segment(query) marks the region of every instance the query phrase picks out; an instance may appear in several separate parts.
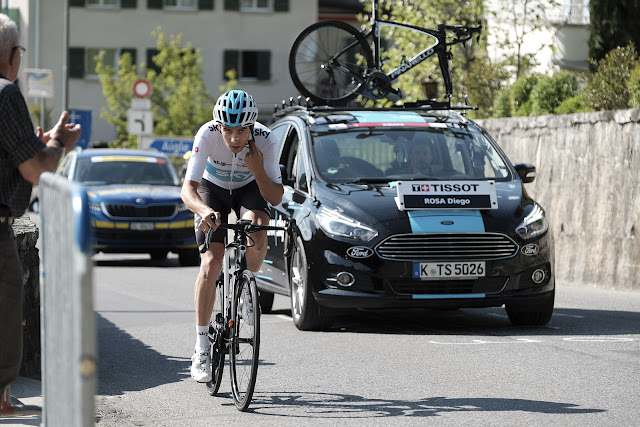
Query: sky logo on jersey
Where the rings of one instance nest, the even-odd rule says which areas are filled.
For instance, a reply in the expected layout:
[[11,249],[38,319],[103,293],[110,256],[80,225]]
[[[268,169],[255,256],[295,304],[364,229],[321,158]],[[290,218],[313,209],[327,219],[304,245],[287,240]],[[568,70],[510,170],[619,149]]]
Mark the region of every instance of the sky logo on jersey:
[[216,178],[222,181],[233,182],[241,182],[246,181],[254,177],[250,171],[234,171],[232,177],[232,171],[229,170],[216,168],[213,164],[207,162],[206,171]]

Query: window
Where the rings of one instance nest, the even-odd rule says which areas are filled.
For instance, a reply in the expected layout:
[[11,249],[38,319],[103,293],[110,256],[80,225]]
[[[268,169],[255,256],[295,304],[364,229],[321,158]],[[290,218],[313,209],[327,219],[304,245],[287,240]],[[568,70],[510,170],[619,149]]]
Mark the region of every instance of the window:
[[110,7],[115,8],[120,6],[120,0],[87,0],[87,5],[89,6]]
[[197,4],[196,0],[165,0],[165,9],[175,9],[192,10],[196,9]]
[[270,63],[271,51],[249,51],[225,50],[224,55],[224,67],[223,74],[227,80],[226,73],[230,70],[236,70],[238,79],[255,80],[270,80]]
[[93,79],[97,78],[96,67],[97,62],[95,58],[101,51],[105,51],[103,60],[105,65],[114,66],[117,70],[118,64],[116,59],[125,53],[130,53],[132,57],[132,64],[136,63],[136,48],[123,48],[119,49],[113,48],[97,48],[69,47],[69,78],[89,78]]
[[268,12],[272,11],[272,0],[241,0],[240,7],[242,11],[251,11]]

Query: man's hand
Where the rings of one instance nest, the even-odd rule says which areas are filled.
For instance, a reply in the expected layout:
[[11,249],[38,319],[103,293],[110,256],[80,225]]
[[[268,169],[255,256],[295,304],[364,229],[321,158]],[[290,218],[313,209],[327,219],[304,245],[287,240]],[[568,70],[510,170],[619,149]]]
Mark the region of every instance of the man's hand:
[[45,143],[52,139],[57,139],[62,143],[67,150],[71,150],[77,141],[81,134],[81,126],[78,124],[67,123],[69,118],[69,114],[67,111],[63,111],[58,121],[51,130],[45,133],[39,126],[37,132],[38,137]]
[[262,174],[264,172],[263,155],[259,148],[255,145],[255,141],[251,138],[248,143],[249,145],[249,151],[245,157],[245,162],[248,168],[254,176]]
[[215,231],[221,223],[221,214],[209,208],[206,213],[204,211],[201,216],[202,220],[199,225],[199,228],[206,234],[211,227]]

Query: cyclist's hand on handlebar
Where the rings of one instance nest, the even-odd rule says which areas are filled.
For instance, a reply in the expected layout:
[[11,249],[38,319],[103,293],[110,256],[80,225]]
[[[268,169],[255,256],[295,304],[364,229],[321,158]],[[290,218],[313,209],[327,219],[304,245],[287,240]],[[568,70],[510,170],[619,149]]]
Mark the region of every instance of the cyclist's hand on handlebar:
[[221,219],[221,214],[211,209],[205,214],[205,215],[201,216],[202,220],[199,225],[200,229],[205,233],[211,228],[215,231],[221,223],[220,217]]

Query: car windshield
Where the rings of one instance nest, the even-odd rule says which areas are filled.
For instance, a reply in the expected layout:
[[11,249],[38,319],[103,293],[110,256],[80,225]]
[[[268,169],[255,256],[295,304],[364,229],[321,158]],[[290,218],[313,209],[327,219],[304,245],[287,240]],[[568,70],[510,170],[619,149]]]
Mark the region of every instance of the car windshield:
[[336,132],[315,133],[313,140],[314,161],[321,176],[326,181],[335,183],[364,181],[379,182],[395,180],[433,180],[471,179],[476,180],[505,178],[509,176],[508,168],[499,154],[481,132],[465,129],[455,129],[449,126],[407,129],[374,127]]
[[73,180],[86,185],[138,184],[179,186],[179,179],[171,163],[162,158],[150,156],[123,156],[105,155],[79,158],[75,168]]

